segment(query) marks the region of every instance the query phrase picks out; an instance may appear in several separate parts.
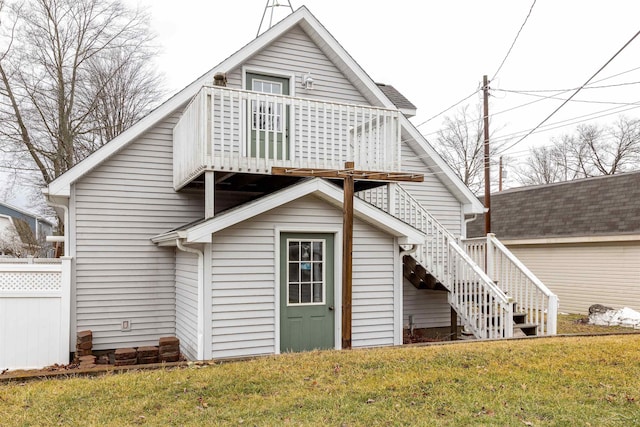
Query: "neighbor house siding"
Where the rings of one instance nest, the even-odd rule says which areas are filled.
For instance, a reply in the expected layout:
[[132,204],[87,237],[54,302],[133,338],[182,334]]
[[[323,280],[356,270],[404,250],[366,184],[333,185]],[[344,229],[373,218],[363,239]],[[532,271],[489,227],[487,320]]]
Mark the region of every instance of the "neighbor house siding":
[[180,344],[181,350],[188,359],[194,360],[198,359],[197,344],[198,318],[198,278],[199,274],[198,255],[178,250],[176,256],[176,335],[180,340]]
[[[200,194],[174,193],[172,181],[172,130],[179,114],[174,114],[159,123],[152,129],[86,175],[73,186],[71,219],[75,222],[76,241],[75,254],[75,321],[77,330],[92,329],[94,349],[106,349],[124,346],[157,344],[158,337],[175,334],[175,255],[173,250],[155,246],[149,238],[203,216],[203,202]],[[120,332],[121,320],[131,320],[131,332]]]
[[401,186],[420,202],[422,206],[426,209],[455,236],[460,236],[462,225],[462,205],[440,180],[437,174],[434,174],[412,149],[404,141],[401,145],[401,151],[402,171],[407,172],[420,173],[424,174],[424,182],[418,183],[402,183]]
[[403,328],[410,328],[409,316],[412,316],[413,324],[413,328],[426,328],[445,327],[450,326],[451,322],[450,317],[451,310],[448,301],[448,293],[444,291],[424,290],[418,289],[407,280],[403,279]]
[[[319,99],[329,102],[342,102],[368,105],[366,100],[337,67],[327,57],[299,26],[296,26],[248,60],[243,65],[249,69],[261,69],[265,68],[284,75],[295,74],[294,87],[290,87],[290,93],[300,97]],[[242,89],[242,66],[227,73],[228,86]],[[302,87],[302,76],[310,72],[314,81],[314,89],[308,90]]]
[[601,304],[615,308],[629,307],[640,312],[640,241],[630,242],[569,244],[549,245],[509,245],[508,248],[554,293],[558,295],[560,305],[559,312],[587,314],[590,306],[594,304]]
[[[275,234],[276,227],[280,227],[282,231],[300,231],[339,230],[342,225],[342,211],[313,196],[308,196],[277,208],[213,235],[212,266],[212,357],[231,357],[274,353],[276,349],[276,294],[280,286],[276,282],[276,251],[279,246]],[[356,219],[354,226],[353,311],[353,346],[393,345],[393,268],[393,238]],[[341,268],[337,261],[335,268]]]

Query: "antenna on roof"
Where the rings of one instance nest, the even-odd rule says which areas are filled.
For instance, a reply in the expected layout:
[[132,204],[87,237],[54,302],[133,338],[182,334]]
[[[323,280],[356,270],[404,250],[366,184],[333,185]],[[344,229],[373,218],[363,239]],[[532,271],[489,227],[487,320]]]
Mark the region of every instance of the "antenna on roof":
[[290,0],[285,0],[286,4],[282,3],[277,0],[267,0],[266,4],[256,37],[260,35],[268,8],[271,9],[269,19],[269,24],[266,30],[272,27],[275,8],[280,7],[289,7],[289,8],[293,14],[294,10],[291,4]]

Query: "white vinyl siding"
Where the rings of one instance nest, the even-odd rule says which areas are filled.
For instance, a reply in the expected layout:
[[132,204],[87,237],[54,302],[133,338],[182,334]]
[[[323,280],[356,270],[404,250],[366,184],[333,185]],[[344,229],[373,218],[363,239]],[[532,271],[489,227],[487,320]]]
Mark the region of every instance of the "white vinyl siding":
[[554,293],[558,295],[560,312],[587,314],[590,305],[601,304],[614,308],[628,307],[640,312],[640,242],[593,243],[573,244],[508,246],[511,251]]
[[353,264],[352,337],[352,348],[362,347],[394,345],[394,251],[394,239],[379,230],[358,222],[354,227]]
[[424,173],[424,182],[420,183],[401,183],[402,187],[418,200],[424,208],[425,208],[452,233],[456,236],[460,236],[462,220],[462,205],[440,180],[437,174],[434,174],[429,168],[404,141],[401,145],[401,151],[402,171],[407,172]]
[[[276,282],[276,255],[274,250],[280,246],[276,240],[275,231],[277,226],[284,230],[317,232],[317,228],[341,229],[342,223],[342,211],[313,196],[308,196],[277,208],[213,235],[212,256],[212,357],[232,357],[275,353],[276,335],[276,293],[281,285]],[[393,271],[393,238],[356,219],[354,226],[353,321],[353,346],[393,345]],[[337,261],[335,266],[338,270],[341,266]]]
[[[157,345],[158,338],[175,334],[175,255],[172,249],[158,247],[149,240],[153,236],[202,217],[204,209],[201,194],[175,193],[172,187],[172,129],[178,117],[174,114],[83,177],[73,188],[71,218],[76,240],[75,257],[75,316],[76,330],[92,329],[94,349],[106,349],[142,345]],[[120,329],[122,320],[131,320],[131,331],[122,333]]]
[[[294,96],[323,100],[329,102],[344,102],[365,105],[369,104],[366,100],[337,67],[307,35],[300,27],[296,26],[248,60],[243,65],[249,69],[261,70],[265,68],[279,73],[284,76],[295,74],[296,78],[290,91]],[[242,67],[238,67],[227,74],[229,87],[242,88]],[[311,91],[303,88],[301,77],[310,72],[314,82],[314,87]]]
[[413,316],[413,322],[414,328],[424,328],[447,327],[451,325],[450,316],[450,306],[448,302],[448,293],[444,291],[439,291],[418,289],[407,280],[403,279],[403,328],[409,328],[409,315]]
[[180,344],[181,350],[186,357],[191,360],[197,360],[198,303],[198,255],[178,250],[176,254],[176,335],[180,340]]

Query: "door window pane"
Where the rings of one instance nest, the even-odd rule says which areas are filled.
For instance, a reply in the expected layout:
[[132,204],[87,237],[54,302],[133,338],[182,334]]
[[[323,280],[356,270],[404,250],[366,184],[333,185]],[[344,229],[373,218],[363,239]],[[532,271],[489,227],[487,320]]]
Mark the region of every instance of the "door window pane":
[[289,305],[304,304],[323,304],[325,296],[324,270],[325,266],[324,261],[324,241],[320,240],[288,240],[287,247],[288,251],[287,268],[287,285],[288,295],[287,299]]
[[289,261],[297,261],[299,258],[299,242],[295,241],[290,241],[288,246],[289,248]]
[[315,303],[319,303],[323,302],[323,284],[321,283],[315,283],[313,289],[313,302]]
[[288,287],[289,295],[288,300],[289,304],[297,304],[300,302],[299,293],[299,285],[290,283]]

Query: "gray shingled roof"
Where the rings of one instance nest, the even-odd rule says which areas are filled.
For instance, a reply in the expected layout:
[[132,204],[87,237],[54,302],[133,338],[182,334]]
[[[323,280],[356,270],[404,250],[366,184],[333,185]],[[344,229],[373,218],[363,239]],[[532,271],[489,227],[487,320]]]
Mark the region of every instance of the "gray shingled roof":
[[415,110],[418,108],[413,104],[403,95],[396,89],[393,86],[382,83],[376,83],[376,84],[392,103],[399,109]]
[[[640,171],[622,174],[598,177],[545,185],[512,189],[491,195],[492,215],[492,231],[499,239],[518,239],[629,234],[640,233]],[[468,224],[467,233],[470,238],[484,235],[484,218],[479,218]]]

